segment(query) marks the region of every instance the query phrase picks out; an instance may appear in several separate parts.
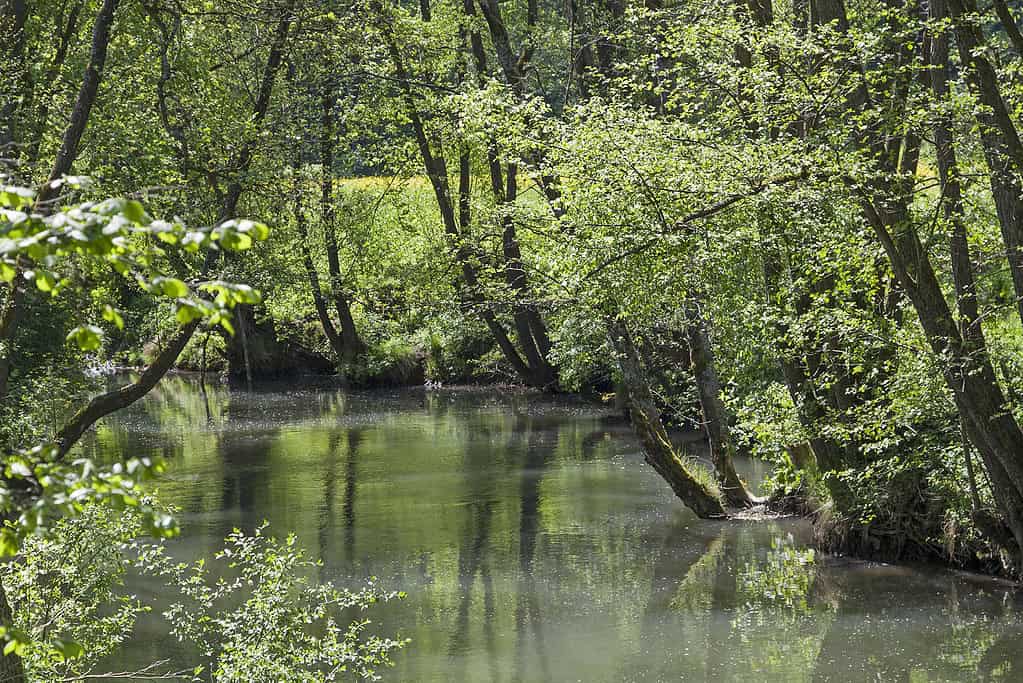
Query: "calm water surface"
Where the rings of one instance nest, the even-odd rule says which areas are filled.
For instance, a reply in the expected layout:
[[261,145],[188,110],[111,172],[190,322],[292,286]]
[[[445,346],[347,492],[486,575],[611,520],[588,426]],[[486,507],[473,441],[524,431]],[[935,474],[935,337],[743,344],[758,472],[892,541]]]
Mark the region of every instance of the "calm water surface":
[[[86,446],[105,456],[160,454],[170,460],[170,474],[160,482],[160,499],[179,507],[182,537],[172,542],[173,555],[183,560],[212,555],[233,527],[252,530],[265,519],[275,534],[295,533],[310,555],[323,560],[323,578],[353,587],[373,575],[382,587],[407,591],[408,599],[386,605],[372,615],[377,634],[411,637],[385,681],[894,681],[1023,680],[1023,623],[1017,616],[1022,601],[1012,589],[997,582],[925,568],[904,568],[818,557],[816,562],[801,561],[809,530],[801,522],[702,522],[681,506],[643,460],[626,426],[598,408],[575,401],[511,392],[465,390],[365,392],[271,386],[252,392],[211,387],[207,406],[193,381],[172,377],[137,406],[103,425]],[[184,667],[193,663],[184,647],[169,639],[158,614],[142,620],[127,657],[115,665],[133,666],[168,657]],[[162,585],[139,580],[132,588],[157,605],[168,598]],[[764,467],[743,462],[745,477],[758,480]]]

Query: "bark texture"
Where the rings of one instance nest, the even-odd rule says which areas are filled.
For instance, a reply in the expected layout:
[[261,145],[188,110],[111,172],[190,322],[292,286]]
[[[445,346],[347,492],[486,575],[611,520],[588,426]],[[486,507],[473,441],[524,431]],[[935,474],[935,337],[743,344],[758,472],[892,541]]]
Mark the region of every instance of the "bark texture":
[[699,301],[692,297],[685,302],[686,330],[703,421],[703,426],[707,436],[718,484],[727,503],[735,507],[751,507],[755,502],[734,468],[733,456],[735,449],[730,433],[727,413],[721,398],[721,387],[716,368],[713,350],[705,318]]
[[153,388],[172,366],[199,325],[197,320],[181,327],[162,349],[152,363],[143,371],[138,380],[117,390],[104,393],[94,398],[68,421],[56,436],[55,441],[58,451],[58,457],[63,457],[90,427],[103,417],[126,407],[143,397]]
[[626,324],[618,319],[609,322],[609,336],[616,353],[624,384],[627,390],[632,424],[643,446],[645,459],[671,487],[678,498],[701,518],[725,518],[727,514],[720,500],[690,473],[671,445],[663,425],[642,366],[642,362]]
[[52,168],[49,177],[49,182],[41,189],[37,198],[37,206],[44,206],[56,199],[60,193],[60,187],[53,187],[53,182],[69,173],[78,154],[80,142],[88,123],[90,115],[98,94],[99,85],[102,80],[115,12],[118,5],[118,0],[103,0],[96,17],[94,25],[89,59],[80,88]]

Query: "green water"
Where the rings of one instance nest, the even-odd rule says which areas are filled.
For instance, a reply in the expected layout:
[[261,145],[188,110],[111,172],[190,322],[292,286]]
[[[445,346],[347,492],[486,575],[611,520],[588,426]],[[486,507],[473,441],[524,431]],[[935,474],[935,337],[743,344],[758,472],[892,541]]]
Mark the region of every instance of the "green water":
[[[407,600],[386,605],[374,615],[376,633],[411,637],[385,681],[870,681],[1023,680],[1023,624],[1017,617],[1021,598],[1006,584],[930,568],[905,568],[822,557],[806,563],[807,527],[799,521],[705,522],[688,513],[644,462],[626,426],[586,403],[514,392],[455,390],[345,393],[334,389],[264,387],[256,392],[210,388],[208,409],[194,381],[171,377],[137,406],[103,425],[86,446],[102,456],[161,454],[170,461],[170,472],[160,484],[160,498],[179,508],[183,535],[170,545],[181,560],[212,554],[233,526],[251,530],[265,519],[276,534],[294,533],[312,556],[323,560],[323,579],[353,586],[374,575],[381,586],[408,592]],[[186,648],[166,636],[167,627],[155,613],[141,621],[127,655],[114,664],[129,668],[167,657],[180,667],[192,664]],[[167,599],[166,588],[136,579],[131,587],[144,599],[159,604]],[[763,465],[739,463],[750,481],[763,476]],[[699,458],[699,444],[687,446]]]

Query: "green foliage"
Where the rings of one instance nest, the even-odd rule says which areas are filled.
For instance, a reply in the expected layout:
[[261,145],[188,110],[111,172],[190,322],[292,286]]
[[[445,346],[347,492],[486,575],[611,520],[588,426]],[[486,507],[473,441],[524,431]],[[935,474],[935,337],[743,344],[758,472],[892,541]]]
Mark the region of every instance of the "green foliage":
[[[293,537],[279,542],[260,528],[252,536],[234,531],[214,563],[174,564],[164,545],[138,540],[151,532],[145,512],[113,506],[108,501],[91,503],[54,523],[46,536],[32,536],[22,544],[22,561],[0,563],[0,577],[13,600],[15,622],[1,631],[6,651],[22,656],[32,681],[57,681],[84,676],[103,676],[97,668],[131,636],[137,616],[151,609],[125,591],[124,579],[130,568],[164,579],[179,597],[166,613],[173,635],[192,644],[202,660],[191,671],[175,674],[175,678],[223,681],[303,681],[379,679],[378,671],[389,664],[391,655],[409,641],[378,637],[369,633],[370,622],[360,614],[381,601],[403,598],[405,594],[381,591],[372,582],[355,592],[315,582],[320,565],[307,560]],[[159,661],[137,673],[139,677],[164,675]],[[147,498],[141,509],[151,509],[156,504]],[[212,568],[225,573],[215,579]]]
[[[182,223],[153,220],[138,201],[117,199],[81,203],[50,214],[32,211],[33,191],[6,185],[0,199],[0,278],[10,283],[21,273],[41,291],[55,297],[71,283],[70,275],[61,271],[76,266],[79,259],[93,259],[136,281],[141,289],[156,297],[172,301],[179,321],[184,324],[197,319],[205,319],[232,332],[229,309],[238,304],[258,303],[261,299],[251,287],[216,280],[197,284],[195,291],[180,279],[163,275],[163,259],[169,247],[192,254],[211,249],[238,251],[250,248],[254,240],[265,240],[270,232],[265,225],[247,220],[229,220],[207,230],[190,230]],[[70,331],[67,338],[86,351],[96,351],[101,347],[103,330],[97,325],[82,324]],[[123,328],[123,315],[108,303],[103,305],[102,317],[119,328]],[[203,297],[200,293],[212,294],[212,299]]]
[[95,503],[84,506],[75,516],[67,516],[54,524],[47,536],[30,536],[22,545],[21,561],[0,563],[0,577],[13,600],[14,624],[4,633],[6,648],[23,657],[32,681],[60,681],[93,673],[101,660],[118,649],[131,636],[136,617],[149,609],[124,591],[124,578],[131,563],[127,552],[130,542],[145,531],[145,516],[131,510]]
[[140,527],[156,537],[169,537],[177,533],[177,526],[172,518],[152,505],[142,494],[142,483],[164,471],[164,463],[158,459],[146,458],[132,459],[106,467],[100,467],[90,459],[82,458],[67,462],[59,457],[55,447],[39,446],[32,449],[5,456],[0,478],[0,515],[5,520],[0,530],[0,558],[9,558],[18,553],[27,538],[45,535],[59,519],[81,515],[90,505],[102,503],[120,511],[128,510],[138,516]]
[[139,566],[143,571],[163,579],[181,593],[181,599],[164,612],[174,636],[193,645],[203,657],[196,671],[196,680],[229,681],[318,681],[350,678],[377,679],[380,668],[390,664],[390,656],[409,641],[378,637],[367,632],[370,622],[361,617],[346,622],[346,616],[364,612],[377,602],[405,597],[401,593],[380,591],[372,582],[356,592],[313,581],[321,565],[306,559],[293,534],[282,541],[267,535],[265,525],[249,536],[237,530],[227,537],[224,549],[217,553],[218,569],[203,560],[191,565],[174,563],[162,546],[145,545],[140,550]]

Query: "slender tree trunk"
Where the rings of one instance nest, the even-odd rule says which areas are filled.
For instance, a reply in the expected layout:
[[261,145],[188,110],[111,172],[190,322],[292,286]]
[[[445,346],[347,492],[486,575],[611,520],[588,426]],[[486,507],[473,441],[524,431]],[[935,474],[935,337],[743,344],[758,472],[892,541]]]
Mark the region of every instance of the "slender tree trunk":
[[[23,106],[25,112],[31,112],[32,123],[29,132],[25,137],[26,147],[21,157],[28,163],[29,171],[38,162],[43,139],[46,132],[50,114],[51,94],[61,69],[65,62],[73,40],[77,32],[80,15],[85,4],[85,0],[76,0],[69,10],[66,22],[62,25],[53,60],[42,78],[34,87],[27,88],[26,101]],[[37,109],[34,104],[37,99],[41,101]]]
[[452,200],[446,162],[443,156],[434,154],[410,84],[410,78],[394,36],[391,20],[378,0],[374,0],[371,5],[397,77],[407,113],[409,117],[420,153],[437,202],[446,233],[452,242],[456,260],[462,272],[462,280],[458,288],[468,299],[490,331],[506,359],[523,382],[533,386],[547,386],[545,381],[538,383],[537,378],[511,341],[505,328],[497,318],[491,305],[483,299],[471,251],[464,234],[470,219],[469,187],[471,180],[468,152],[464,150],[459,159],[459,211],[457,217]]
[[332,298],[340,326],[339,334],[342,345],[342,352],[338,358],[344,362],[352,362],[364,351],[365,347],[358,334],[351,311],[349,299],[344,290],[344,284],[340,268],[339,252],[336,234],[336,216],[333,193],[333,175],[335,136],[334,103],[328,80],[323,86],[321,97],[321,137],[321,214]]
[[755,502],[734,468],[733,457],[735,450],[730,434],[728,416],[721,398],[721,388],[706,322],[701,310],[701,302],[690,295],[685,302],[686,329],[695,379],[703,418],[703,425],[708,441],[719,487],[727,503],[735,507],[750,507]]
[[[832,474],[845,469],[846,450],[834,439],[821,435],[821,427],[828,419],[828,407],[818,394],[815,385],[804,364],[804,359],[812,356],[814,351],[802,348],[794,348],[789,342],[789,330],[787,325],[779,321],[776,325],[777,357],[786,386],[793,401],[800,424],[809,436],[809,444],[832,500],[839,512],[847,510],[852,502],[852,495],[847,484]],[[769,305],[780,308],[782,267],[780,254],[774,245],[766,244],[762,248],[765,289]],[[796,303],[797,315],[805,314],[805,297],[798,297]],[[773,225],[773,219],[765,216],[765,222]]]
[[1015,18],[1009,8],[1006,0],[994,0],[993,4],[996,14],[1000,21],[1016,52],[1018,57],[1023,57],[1023,35],[1016,23]]
[[942,359],[946,382],[952,392],[961,415],[965,418],[970,438],[978,449],[992,482],[994,496],[1014,536],[1017,546],[1017,563],[1022,559],[1018,554],[1023,546],[1023,433],[1007,406],[987,356],[968,354],[957,325],[947,305],[930,261],[908,216],[895,220],[882,219],[875,210],[868,210],[870,222],[889,257],[893,269],[914,306],[929,343],[937,357]]
[[952,19],[961,60],[967,69],[968,81],[974,94],[983,106],[975,108],[977,121],[980,125],[980,135],[990,173],[990,183],[1011,273],[1019,317],[1023,322],[1023,203],[1020,198],[1023,194],[1019,176],[1023,171],[1023,144],[1008,106],[1003,98],[995,69],[986,56],[986,41],[981,30],[969,15],[977,12],[973,0],[947,0],[947,10]]
[[[940,115],[934,125],[934,138],[942,191],[942,210],[950,229],[950,250],[956,306],[959,313],[959,328],[963,367],[961,371],[975,377],[979,374],[998,387],[987,348],[978,307],[975,282],[967,235],[959,170],[954,145],[951,122],[947,115]],[[962,409],[972,410],[975,406],[964,406],[963,398],[958,398],[964,450],[975,517],[979,520],[978,498],[970,454],[970,441],[976,442],[986,469],[998,489],[994,494],[1021,548],[1019,529],[1023,512],[1023,488],[1012,485],[997,452],[998,445],[990,442],[982,433],[988,426]],[[931,89],[939,107],[948,99],[949,48],[947,35],[939,32],[930,36],[929,60]],[[940,21],[948,16],[945,0],[930,0],[929,9],[931,20]],[[996,403],[1004,403],[1004,398],[995,396]]]
[[7,287],[7,293],[0,314],[0,404],[6,399],[8,393],[10,374],[13,367],[14,338],[23,306],[23,299],[25,295],[24,285],[20,273]]
[[[522,356],[532,378],[530,384],[545,387],[553,386],[557,381],[557,371],[548,360],[551,344],[547,328],[535,304],[530,301],[531,293],[524,268],[514,220],[508,211],[517,199],[517,163],[508,163],[505,171],[502,170],[496,139],[492,138],[488,141],[487,158],[492,195],[499,211],[503,211],[500,221],[502,232],[502,254],[504,258],[504,276],[512,297],[513,321]],[[481,89],[485,86],[486,57],[482,39],[478,31],[473,30],[469,36],[470,51],[475,63],[478,83]],[[463,233],[469,225],[469,195],[461,194],[460,200]],[[464,0],[463,7],[466,16],[471,18],[477,16],[473,0]]]
[[[942,191],[942,211],[950,229],[950,253],[956,302],[961,321],[960,327],[969,355],[976,349],[986,354],[986,345],[980,321],[974,276],[968,241],[959,168],[955,150],[950,117],[946,114],[939,114],[934,126],[934,142]],[[946,33],[940,32],[930,36],[929,65],[931,89],[940,111],[949,98],[949,41]],[[932,20],[939,21],[947,17],[945,0],[929,0],[929,11]]]
[[70,172],[79,150],[79,145],[88,123],[92,108],[95,103],[102,78],[116,9],[119,0],[103,0],[94,25],[89,61],[84,74],[82,83],[58,152],[49,176],[49,182],[41,189],[37,198],[37,206],[44,206],[58,197],[61,191],[60,187],[53,187],[52,183]]
[[492,140],[488,155],[492,194],[499,209],[506,211],[501,219],[502,229],[502,246],[505,280],[512,297],[513,319],[520,348],[537,385],[553,385],[557,380],[557,374],[547,358],[551,345],[546,328],[535,305],[529,301],[531,294],[524,268],[514,221],[507,211],[517,198],[517,165],[508,163],[507,172],[503,176],[496,149],[496,143]]
[[720,518],[728,516],[721,501],[690,473],[671,445],[662,423],[647,380],[643,371],[641,359],[627,327],[623,321],[615,319],[609,322],[609,336],[616,353],[617,359],[628,394],[632,424],[643,446],[646,462],[652,466],[670,486],[680,500],[702,518]]
[[297,155],[294,165],[296,172],[294,187],[294,212],[296,224],[298,230],[303,262],[313,299],[315,309],[322,328],[338,361],[344,360],[344,345],[330,316],[320,283],[319,278],[310,247],[308,226],[302,204],[302,193],[297,171],[298,167],[298,160]]
[[[795,406],[798,420],[809,436],[809,444],[832,500],[840,512],[846,510],[852,502],[852,494],[847,485],[833,473],[846,469],[846,459],[857,454],[854,443],[844,446],[833,439],[821,435],[821,426],[831,419],[830,410],[836,408],[843,392],[824,392],[820,390],[818,379],[822,372],[823,356],[821,349],[804,346],[797,348],[790,344],[790,327],[779,319],[776,323],[777,358],[786,386]],[[770,232],[762,245],[762,266],[767,304],[782,313],[785,307],[782,297],[783,258],[780,249],[775,243],[785,230],[773,216],[761,211],[761,222]],[[771,0],[735,0],[737,17],[750,19],[757,30],[770,30],[775,16]],[[807,0],[793,4],[795,29],[804,35],[811,20],[811,6]],[[745,43],[739,42],[734,49],[736,61],[741,68],[751,68],[752,55]],[[806,121],[800,120],[791,123],[785,132],[797,138],[804,138],[808,132]],[[800,317],[809,313],[810,299],[805,293],[795,298],[795,314]],[[842,21],[845,9],[840,5],[827,10],[831,20]],[[824,21],[821,10],[814,5],[812,22],[816,24]],[[776,126],[768,132],[772,139],[782,134],[782,130]],[[751,135],[759,134],[751,127]]]

